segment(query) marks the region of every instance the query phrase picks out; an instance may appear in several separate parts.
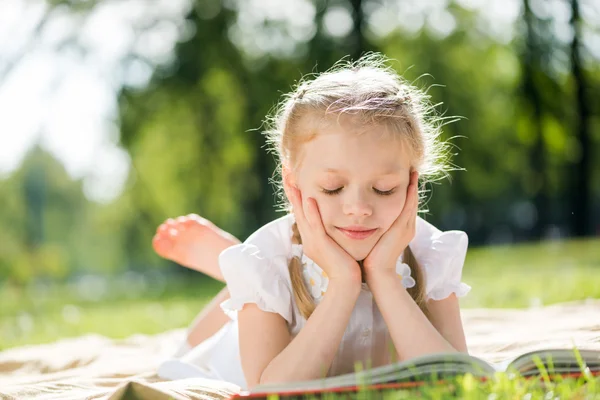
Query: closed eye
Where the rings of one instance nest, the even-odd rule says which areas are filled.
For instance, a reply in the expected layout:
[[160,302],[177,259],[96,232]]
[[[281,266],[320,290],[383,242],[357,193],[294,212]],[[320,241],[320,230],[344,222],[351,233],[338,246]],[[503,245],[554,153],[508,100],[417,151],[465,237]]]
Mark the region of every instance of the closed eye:
[[382,191],[375,188],[372,189],[379,195],[385,196],[390,195],[394,193],[395,189],[393,189],[386,191]]
[[[324,194],[331,195],[339,194],[342,191],[343,187],[339,187],[339,188],[331,190],[326,189],[322,187],[322,191]],[[373,188],[374,192],[379,195],[386,196],[393,194],[395,192],[395,188],[387,191],[382,191],[375,188]]]
[[339,187],[339,188],[331,190],[330,190],[323,188],[322,187],[322,192],[325,194],[330,195],[334,195],[340,193],[343,188],[344,187]]

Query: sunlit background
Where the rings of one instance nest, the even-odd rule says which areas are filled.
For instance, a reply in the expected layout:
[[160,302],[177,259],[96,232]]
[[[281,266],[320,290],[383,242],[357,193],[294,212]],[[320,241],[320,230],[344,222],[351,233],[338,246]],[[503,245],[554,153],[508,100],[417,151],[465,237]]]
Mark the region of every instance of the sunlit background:
[[600,3],[594,0],[283,0],[0,0],[0,348],[93,332],[118,337],[138,332],[152,333],[186,325],[221,284],[155,256],[150,244],[156,228],[166,218],[196,212],[243,239],[264,223],[275,218],[273,187],[269,182],[275,167],[273,157],[266,152],[260,130],[263,119],[280,98],[304,74],[323,71],[344,56],[356,58],[366,51],[380,51],[396,61],[391,65],[420,88],[427,89],[440,114],[462,117],[444,128],[444,137],[455,143],[453,162],[459,168],[449,180],[429,186],[426,218],[441,229],[461,229],[469,234],[471,246],[463,278],[474,287],[464,304],[468,307],[525,307],[600,296]]

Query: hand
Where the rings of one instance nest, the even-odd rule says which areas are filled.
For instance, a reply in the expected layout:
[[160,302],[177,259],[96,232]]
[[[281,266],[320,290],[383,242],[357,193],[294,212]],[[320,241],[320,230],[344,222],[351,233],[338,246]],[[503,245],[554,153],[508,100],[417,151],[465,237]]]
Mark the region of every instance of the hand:
[[315,198],[308,198],[303,202],[301,191],[294,187],[284,184],[285,191],[292,204],[296,222],[302,238],[303,252],[322,268],[327,275],[330,281],[340,281],[361,284],[361,272],[358,262],[351,256],[328,235],[325,230]]
[[407,196],[405,204],[401,213],[388,230],[381,237],[363,262],[363,267],[367,277],[382,273],[385,275],[395,273],[396,263],[398,259],[415,235],[416,220],[418,207],[418,171],[411,172],[410,181],[407,191]]

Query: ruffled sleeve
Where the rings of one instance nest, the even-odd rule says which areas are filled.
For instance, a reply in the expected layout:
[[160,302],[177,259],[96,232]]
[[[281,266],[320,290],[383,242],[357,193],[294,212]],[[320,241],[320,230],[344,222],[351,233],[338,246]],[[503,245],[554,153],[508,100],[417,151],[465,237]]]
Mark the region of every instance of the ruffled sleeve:
[[464,297],[472,288],[462,281],[462,272],[468,246],[468,235],[464,232],[455,230],[451,231],[441,231],[425,221],[419,218],[416,235],[411,247],[416,258],[424,271],[426,286],[426,295],[428,299],[439,300],[447,298],[451,293],[455,293],[457,297]]
[[285,255],[265,255],[256,245],[244,243],[230,247],[222,252],[219,257],[219,264],[231,297],[220,305],[223,310],[231,319],[237,319],[237,311],[241,310],[245,304],[251,303],[255,304],[262,310],[280,314],[291,325],[293,318],[293,307],[291,287],[287,270],[287,261]]

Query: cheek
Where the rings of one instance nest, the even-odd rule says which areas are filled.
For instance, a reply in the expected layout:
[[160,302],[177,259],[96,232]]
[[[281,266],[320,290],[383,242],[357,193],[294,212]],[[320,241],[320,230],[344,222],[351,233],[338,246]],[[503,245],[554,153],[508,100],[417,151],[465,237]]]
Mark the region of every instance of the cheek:
[[405,196],[404,196],[393,199],[386,199],[380,208],[380,212],[382,224],[382,226],[386,232],[399,216],[404,206],[405,200]]
[[304,203],[308,198],[312,198],[316,200],[322,220],[325,222],[325,217],[329,212],[329,208],[333,208],[328,204],[331,203],[327,197],[319,190],[311,186],[303,185],[299,181],[299,187],[302,193]]
[[319,213],[320,211],[322,221],[325,226],[335,223],[335,216],[339,212],[340,208],[339,202],[336,200],[336,196],[329,196],[321,194],[320,196],[315,196],[315,198],[319,207]]

